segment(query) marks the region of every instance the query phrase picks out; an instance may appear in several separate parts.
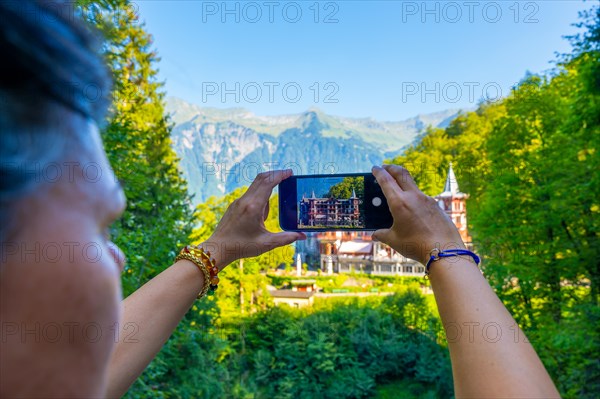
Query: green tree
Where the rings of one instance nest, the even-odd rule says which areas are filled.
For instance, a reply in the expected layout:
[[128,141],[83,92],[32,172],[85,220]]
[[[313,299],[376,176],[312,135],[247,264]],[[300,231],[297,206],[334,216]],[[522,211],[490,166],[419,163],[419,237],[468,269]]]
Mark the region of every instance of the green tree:
[[139,21],[134,4],[127,0],[105,0],[95,1],[81,0],[78,7],[83,16],[101,31],[105,37],[104,54],[113,73],[114,87],[111,115],[107,125],[102,134],[104,145],[110,162],[123,185],[128,202],[127,209],[121,219],[113,225],[111,230],[114,240],[129,257],[123,280],[124,294],[128,295],[148,280],[170,265],[179,248],[187,242],[191,229],[192,215],[186,182],[182,178],[178,168],[178,160],[171,146],[171,123],[165,113],[162,83],[157,80],[156,64],[160,60],[152,46],[152,39]]
[[462,191],[469,193],[469,226],[479,252],[484,255],[483,270],[501,298],[529,336],[564,397],[596,397],[600,391],[600,365],[597,354],[600,345],[598,296],[600,291],[599,203],[600,193],[598,148],[600,140],[600,9],[596,6],[582,15],[587,19],[578,25],[587,30],[573,37],[574,52],[563,56],[555,69],[546,76],[529,75],[502,101],[492,104],[482,104],[477,111],[459,116],[445,129],[431,129],[414,145],[394,161],[406,165],[413,173],[420,187],[431,195],[440,193],[447,162],[453,159]]
[[345,177],[341,182],[331,186],[326,196],[326,197],[330,198],[345,199],[352,197],[353,190],[358,198],[364,198],[364,177],[358,177]]
[[[452,389],[449,360],[445,349],[435,342],[436,333],[430,328],[437,323],[425,321],[436,319],[426,308],[415,309],[423,305],[423,296],[416,291],[387,297],[383,302],[380,298],[365,301],[351,300],[344,303],[317,305],[313,311],[284,308],[272,308],[257,314],[246,321],[245,337],[246,363],[249,372],[248,389],[255,393],[255,397],[293,398],[300,396],[311,398],[333,397],[338,398],[361,398],[372,397],[377,384],[406,378],[421,386],[423,393],[433,386],[438,397],[450,397]],[[422,320],[426,330],[405,325],[406,317]]]
[[[178,169],[178,161],[171,147],[171,124],[164,108],[162,85],[157,79],[156,65],[159,59],[152,47],[152,39],[137,18],[135,5],[127,0],[78,1],[78,10],[84,18],[99,29],[105,37],[104,54],[113,73],[114,87],[111,115],[101,136],[109,159],[124,187],[129,205],[122,218],[111,227],[113,239],[126,253],[128,261],[122,281],[124,294],[128,295],[171,264],[179,249],[188,242],[193,224],[192,211],[186,185]],[[199,330],[197,326],[209,326],[218,313],[213,301],[202,301],[189,313],[162,350],[125,396],[135,398],[178,396],[184,397],[218,396],[223,394],[224,369],[218,366],[218,359],[225,346],[222,340],[210,333],[208,328]]]

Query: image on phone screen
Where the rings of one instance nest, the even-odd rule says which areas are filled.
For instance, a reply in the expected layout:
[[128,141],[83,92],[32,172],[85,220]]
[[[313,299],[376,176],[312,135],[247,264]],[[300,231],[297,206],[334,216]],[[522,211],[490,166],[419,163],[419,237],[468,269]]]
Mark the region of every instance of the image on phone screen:
[[372,173],[362,174],[324,175],[315,175],[293,176],[283,181],[279,186],[279,197],[280,224],[283,230],[309,231],[362,230],[373,230],[390,227],[392,223],[392,218],[384,196]]
[[352,228],[365,229],[364,190],[364,176],[348,177],[303,178],[298,180],[297,189],[297,227],[306,229],[339,228],[343,229]]

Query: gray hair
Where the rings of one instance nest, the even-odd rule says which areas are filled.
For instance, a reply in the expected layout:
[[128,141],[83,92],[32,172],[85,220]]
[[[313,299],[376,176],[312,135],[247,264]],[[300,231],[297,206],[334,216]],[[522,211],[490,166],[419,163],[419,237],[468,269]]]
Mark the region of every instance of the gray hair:
[[3,56],[3,61],[0,65],[0,214],[2,221],[1,231],[9,216],[8,212],[15,200],[31,192],[48,178],[48,165],[59,163],[66,150],[74,144],[89,141],[86,132],[77,121],[93,119],[100,125],[104,123],[110,99],[111,83],[110,72],[100,54],[101,40],[76,15],[72,3],[51,2],[38,0],[2,1],[0,3],[0,52]]

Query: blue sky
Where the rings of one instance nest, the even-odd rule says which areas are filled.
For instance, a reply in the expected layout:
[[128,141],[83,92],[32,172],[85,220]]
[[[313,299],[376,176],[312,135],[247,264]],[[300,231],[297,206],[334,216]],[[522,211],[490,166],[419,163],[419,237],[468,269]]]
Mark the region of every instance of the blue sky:
[[222,108],[244,107],[260,115],[299,113],[314,106],[330,114],[353,117],[372,117],[379,120],[401,120],[419,114],[454,108],[473,107],[482,96],[492,99],[502,96],[529,71],[539,73],[550,69],[556,52],[569,52],[570,46],[562,36],[573,33],[578,11],[589,8],[592,3],[578,0],[544,1],[285,1],[163,1],[143,0],[136,3],[140,17],[154,38],[154,46],[162,59],[159,64],[159,78],[165,82],[166,93],[199,105]]
[[304,197],[302,196],[311,197],[313,190],[316,197],[321,198],[325,196],[329,191],[331,187],[343,181],[342,177],[339,178],[328,177],[324,178],[316,179],[311,178],[305,179],[297,179],[297,201],[299,201]]

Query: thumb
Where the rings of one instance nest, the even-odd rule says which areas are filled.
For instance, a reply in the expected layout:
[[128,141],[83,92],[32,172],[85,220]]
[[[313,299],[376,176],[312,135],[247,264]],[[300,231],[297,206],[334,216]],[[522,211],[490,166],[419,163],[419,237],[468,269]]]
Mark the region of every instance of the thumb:
[[272,233],[270,239],[269,246],[271,247],[270,249],[290,244],[298,240],[305,240],[307,236],[303,233],[299,232],[282,232],[278,233]]
[[372,234],[372,238],[378,241],[388,244],[390,241],[391,236],[390,238],[392,232],[391,229],[380,229],[376,231]]

